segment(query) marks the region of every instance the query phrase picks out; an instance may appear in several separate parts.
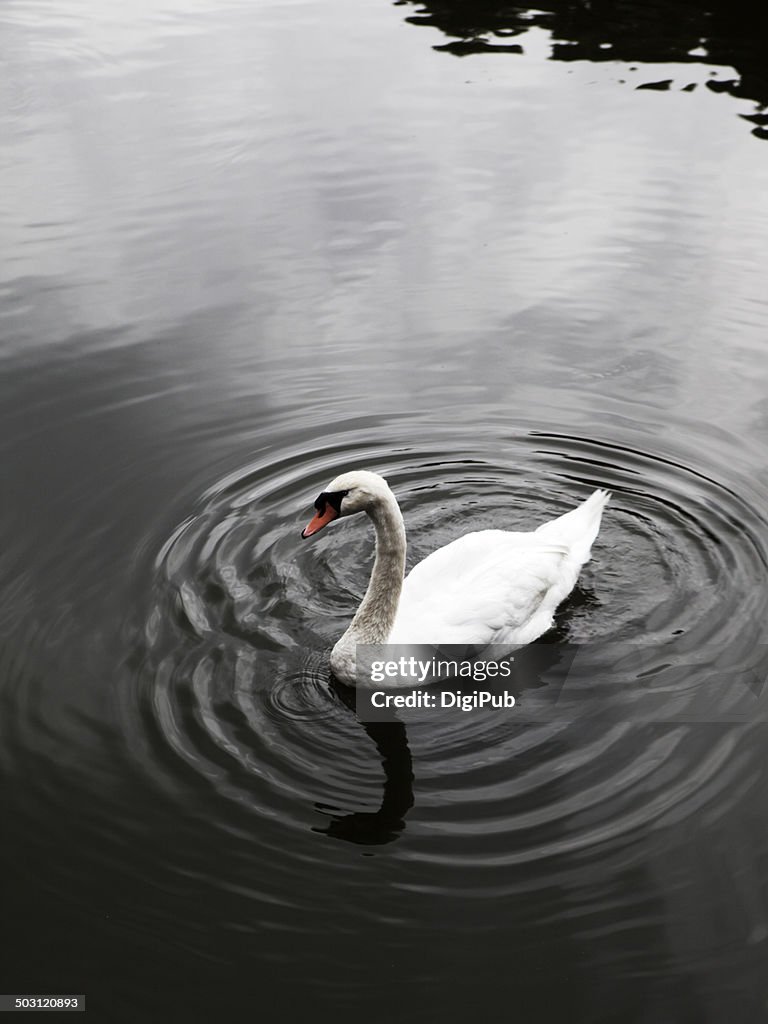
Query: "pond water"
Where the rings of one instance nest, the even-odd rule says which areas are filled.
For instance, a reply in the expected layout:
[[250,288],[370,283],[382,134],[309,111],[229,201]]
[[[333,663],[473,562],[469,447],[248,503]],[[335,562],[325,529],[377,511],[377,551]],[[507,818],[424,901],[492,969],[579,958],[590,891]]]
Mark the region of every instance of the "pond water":
[[[768,1010],[768,847],[766,714],[722,714],[748,689],[761,697],[768,607],[768,132],[765,18],[741,3],[555,3],[528,9],[491,3],[275,2],[8,0],[0,16],[6,85],[2,95],[0,378],[0,769],[2,773],[3,993],[85,993],[94,1020],[412,1020],[763,1021]],[[327,655],[364,591],[374,543],[364,521],[347,521],[304,543],[299,536],[317,494],[344,467],[383,471],[401,502],[409,534],[409,564],[469,529],[531,527],[604,486],[614,491],[597,544],[552,637],[607,654],[582,675],[611,693],[576,719],[482,715],[366,728],[328,676]],[[675,699],[674,716],[633,719],[632,698],[650,687]],[[710,714],[695,703],[705,685],[720,703]]]

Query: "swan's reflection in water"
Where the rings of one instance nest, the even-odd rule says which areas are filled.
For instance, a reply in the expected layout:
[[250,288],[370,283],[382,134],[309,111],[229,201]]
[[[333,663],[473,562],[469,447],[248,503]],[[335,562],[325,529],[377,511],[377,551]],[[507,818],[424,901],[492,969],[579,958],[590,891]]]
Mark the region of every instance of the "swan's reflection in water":
[[[381,806],[375,812],[356,812],[338,816],[340,809],[320,802],[315,803],[316,810],[331,815],[331,822],[324,828],[312,828],[315,832],[360,845],[381,845],[392,842],[405,828],[405,816],[414,804],[412,759],[405,725],[401,722],[360,723],[373,742],[380,756],[385,777]],[[333,679],[331,685],[334,693],[354,714],[355,708],[355,690]]]

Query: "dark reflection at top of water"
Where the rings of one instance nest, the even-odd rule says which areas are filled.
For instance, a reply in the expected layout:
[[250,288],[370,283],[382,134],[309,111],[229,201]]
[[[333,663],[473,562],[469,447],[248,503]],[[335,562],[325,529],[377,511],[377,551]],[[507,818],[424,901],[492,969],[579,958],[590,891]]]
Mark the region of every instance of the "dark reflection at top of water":
[[[419,13],[406,18],[413,24],[434,26],[455,40],[434,48],[461,56],[487,52],[522,53],[525,47],[507,42],[509,38],[525,34],[533,27],[545,28],[553,39],[551,55],[552,60],[662,64],[667,63],[695,63],[734,68],[737,77],[706,83],[712,89],[757,102],[761,108],[768,104],[768,17],[765,7],[748,0],[713,0],[704,7],[682,0],[646,3],[629,0],[572,3],[567,0],[544,0],[533,8],[512,6],[491,0],[419,0]],[[747,118],[755,124],[754,135],[767,138],[768,114],[759,112]],[[665,83],[643,83],[643,87],[669,85]]]

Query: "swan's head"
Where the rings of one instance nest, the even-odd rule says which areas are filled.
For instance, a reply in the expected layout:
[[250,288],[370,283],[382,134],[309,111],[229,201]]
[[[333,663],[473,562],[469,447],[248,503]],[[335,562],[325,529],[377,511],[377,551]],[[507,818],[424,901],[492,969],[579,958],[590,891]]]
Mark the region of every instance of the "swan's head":
[[307,538],[316,533],[333,520],[359,512],[367,511],[383,501],[392,500],[393,495],[385,479],[376,473],[365,471],[353,471],[338,475],[318,497],[314,504],[316,514],[302,532],[302,537]]

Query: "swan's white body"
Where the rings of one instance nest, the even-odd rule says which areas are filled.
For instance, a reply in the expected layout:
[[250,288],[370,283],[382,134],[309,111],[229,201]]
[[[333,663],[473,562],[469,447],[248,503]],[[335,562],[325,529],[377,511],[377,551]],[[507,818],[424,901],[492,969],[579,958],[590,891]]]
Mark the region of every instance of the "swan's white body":
[[[574,587],[582,565],[587,561],[610,493],[599,489],[578,507],[530,532],[484,531],[470,533],[428,555],[403,579],[406,545],[404,523],[396,500],[383,477],[359,470],[336,478],[316,503],[318,514],[303,534],[309,536],[337,516],[365,510],[374,522],[377,538],[376,558],[368,590],[351,624],[331,652],[331,669],[342,682],[355,685],[355,652],[357,644],[516,645],[532,642],[551,627],[555,610]],[[334,516],[326,504],[325,498],[340,506]]]

